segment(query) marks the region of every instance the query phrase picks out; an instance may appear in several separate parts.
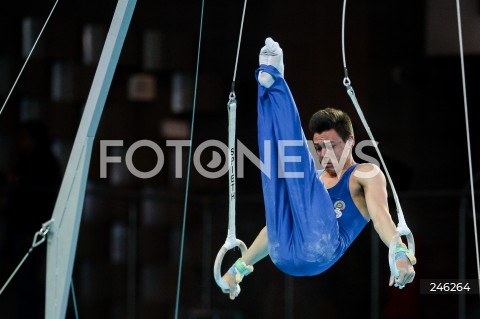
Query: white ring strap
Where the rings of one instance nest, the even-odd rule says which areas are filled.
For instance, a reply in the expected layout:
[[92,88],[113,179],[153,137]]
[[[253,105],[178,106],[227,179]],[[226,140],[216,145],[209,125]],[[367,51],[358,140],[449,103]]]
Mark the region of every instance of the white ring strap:
[[[244,23],[247,1],[245,0],[244,4],[239,37],[231,90],[229,97],[229,101],[227,105],[228,113],[228,147],[229,181],[229,208],[228,231],[226,241],[218,253],[214,265],[214,277],[217,284],[224,292],[228,292],[229,286],[221,279],[221,267],[224,256],[230,250],[236,247],[239,247],[243,256],[247,252],[247,247],[244,242],[236,238],[235,214],[236,212],[236,148],[235,144],[236,140],[236,114],[237,104],[235,92],[235,83],[239,56]],[[237,285],[237,294],[240,290],[239,284]]]
[[412,254],[415,254],[415,245],[413,235],[406,223],[403,213],[396,190],[380,151],[375,140],[355,95],[347,70],[345,48],[345,26],[346,6],[347,0],[344,0],[342,16],[342,51],[343,63],[345,75],[343,83],[351,100],[372,143],[380,160],[382,165],[393,195],[396,207],[398,218],[397,232],[393,237],[390,243],[389,250],[389,263],[391,272],[394,277],[398,277],[399,273],[395,261],[395,250],[401,236],[407,236],[408,248]]

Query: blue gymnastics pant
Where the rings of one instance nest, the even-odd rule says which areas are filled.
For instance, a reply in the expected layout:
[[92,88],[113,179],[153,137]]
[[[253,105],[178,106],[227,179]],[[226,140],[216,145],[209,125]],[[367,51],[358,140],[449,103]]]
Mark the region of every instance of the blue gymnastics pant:
[[[256,74],[257,80],[260,70],[269,73],[275,80],[274,84],[267,89],[259,84],[258,89],[258,136],[260,160],[265,164],[265,156],[271,156],[269,175],[262,171],[262,181],[268,236],[270,258],[279,269],[288,274],[298,276],[307,276],[319,274],[331,266],[338,259],[340,250],[339,228],[332,202],[323,182],[319,180],[312,156],[309,151],[296,105],[287,84],[276,68],[262,64]],[[270,152],[265,153],[264,141],[270,144]]]

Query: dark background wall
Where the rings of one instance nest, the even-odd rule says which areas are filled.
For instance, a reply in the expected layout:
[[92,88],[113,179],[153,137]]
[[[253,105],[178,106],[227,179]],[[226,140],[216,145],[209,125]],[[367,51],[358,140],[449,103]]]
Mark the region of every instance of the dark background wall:
[[[448,40],[457,41],[453,1],[441,1],[445,12],[432,9],[432,1],[383,2],[378,0],[349,2],[347,12],[346,43],[349,74],[358,97],[397,188],[409,226],[415,235],[418,261],[416,282],[401,291],[388,287],[387,251],[369,224],[343,258],[329,271],[313,278],[294,278],[283,275],[268,259],[260,263],[242,285],[241,297],[232,302],[218,290],[211,275],[213,260],[226,235],[228,204],[227,177],[209,180],[192,171],[180,310],[183,318],[348,318],[355,316],[370,318],[478,318],[478,299],[471,295],[464,301],[456,296],[420,295],[420,279],[457,278],[464,268],[466,278],[476,278],[472,214],[469,206],[462,215],[461,200],[468,177],[466,141],[459,56]],[[167,139],[188,139],[190,125],[201,3],[182,0],[163,2],[145,0],[138,2],[100,124],[95,143],[73,277],[81,318],[165,318],[173,316],[180,244],[186,165],[184,161],[182,180],[174,177],[174,150],[165,146]],[[61,176],[67,160],[99,57],[85,61],[85,37],[91,35],[100,49],[116,5],[115,0],[60,2],[0,119],[0,170],[3,206],[0,217],[0,282],[6,279],[30,244],[30,238],[52,214],[48,207],[40,211],[29,187],[15,188],[11,177],[44,168],[29,164],[18,166],[18,131],[29,119],[43,122],[49,130]],[[354,122],[357,142],[368,138],[344,89],[341,50],[341,1],[259,1],[248,2],[236,87],[238,103],[237,136],[250,150],[256,152],[256,86],[254,75],[260,49],[267,35],[279,41],[284,51],[285,73],[305,127],[312,112],[331,105],[348,111]],[[202,40],[194,147],[211,138],[227,142],[227,102],[233,72],[243,1],[206,1]],[[22,43],[38,32],[52,5],[33,0],[6,4],[0,13],[0,98],[3,103],[24,61]],[[40,248],[0,299],[0,318],[42,318],[44,248]],[[123,164],[110,164],[107,179],[100,178],[100,140],[124,140],[124,148],[111,148],[111,154],[124,156],[127,148],[139,139],[149,139],[159,144],[165,152],[165,166],[159,175],[145,181],[130,175]],[[259,170],[247,162],[245,177],[238,180],[237,235],[249,245],[265,222]],[[466,21],[466,71],[474,173],[479,171],[478,125],[479,50],[472,43],[479,31],[469,28],[480,20],[470,9],[478,4],[465,0],[469,17]],[[152,150],[138,149],[133,160],[139,170],[150,170],[157,162]],[[36,182],[53,201],[56,191],[53,177],[39,176]],[[143,99],[137,95],[150,92],[147,85],[152,84],[155,93]],[[173,96],[185,99],[175,106]],[[237,258],[233,252],[225,264]],[[164,123],[181,128],[176,131]],[[132,85],[140,79],[144,85]],[[205,153],[204,164],[211,159]],[[391,213],[396,218],[393,201]],[[27,306],[32,312],[24,314]]]

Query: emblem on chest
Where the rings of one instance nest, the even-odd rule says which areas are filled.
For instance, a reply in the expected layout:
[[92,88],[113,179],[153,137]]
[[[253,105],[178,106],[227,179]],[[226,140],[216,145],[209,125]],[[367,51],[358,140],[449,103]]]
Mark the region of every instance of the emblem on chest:
[[335,201],[334,205],[334,209],[336,213],[336,217],[337,219],[341,217],[342,215],[342,210],[344,210],[346,206],[345,202],[341,200],[337,200],[339,201]]

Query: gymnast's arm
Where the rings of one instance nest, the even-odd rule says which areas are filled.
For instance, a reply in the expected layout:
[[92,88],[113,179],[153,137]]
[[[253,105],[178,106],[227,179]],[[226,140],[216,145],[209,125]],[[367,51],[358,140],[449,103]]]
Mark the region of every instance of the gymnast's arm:
[[[386,181],[385,176],[378,167],[371,164],[365,164],[358,167],[360,173],[364,173],[371,172],[371,174],[366,174],[361,177],[356,177],[363,189],[368,212],[376,231],[383,242],[388,247],[392,239],[396,232],[396,227],[392,219],[388,209]],[[409,259],[401,258],[395,261],[400,274],[398,278],[390,277],[389,286],[393,285],[394,282],[402,286],[413,281],[415,274],[414,268]],[[400,239],[399,244],[402,243]]]
[[[253,265],[268,255],[268,246],[267,227],[265,226],[260,232],[252,244],[248,249],[246,253],[242,257],[242,261],[249,265]],[[229,288],[230,299],[234,300],[236,296],[236,287],[238,283],[236,281],[235,276],[230,273],[228,270],[222,278],[222,280],[228,284]]]

